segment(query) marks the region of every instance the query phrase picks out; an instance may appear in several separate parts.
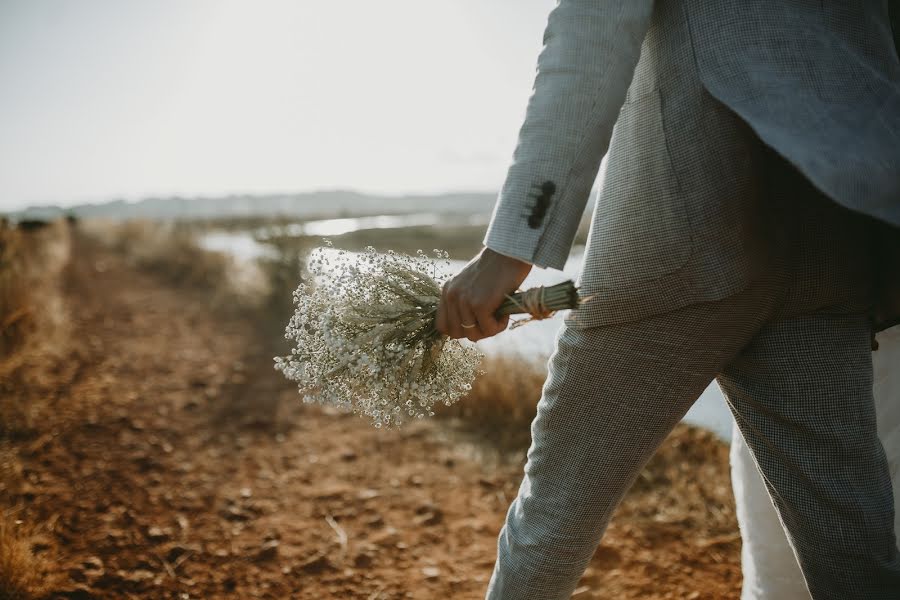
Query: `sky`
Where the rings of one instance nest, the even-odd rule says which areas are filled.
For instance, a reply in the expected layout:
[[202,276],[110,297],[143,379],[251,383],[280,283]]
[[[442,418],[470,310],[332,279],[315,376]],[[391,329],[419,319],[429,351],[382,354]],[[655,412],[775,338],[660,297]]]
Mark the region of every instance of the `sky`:
[[338,188],[385,194],[497,191],[503,183],[531,92],[544,28],[556,0],[328,0],[0,0],[0,211],[38,204],[69,204],[165,195],[206,196],[234,193],[276,193]]

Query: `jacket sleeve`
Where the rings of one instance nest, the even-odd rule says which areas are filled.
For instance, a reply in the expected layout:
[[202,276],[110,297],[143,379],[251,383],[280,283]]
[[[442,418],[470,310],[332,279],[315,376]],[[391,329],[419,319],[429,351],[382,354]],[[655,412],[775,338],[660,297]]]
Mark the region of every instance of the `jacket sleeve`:
[[536,76],[510,166],[495,205],[483,244],[495,251],[542,267],[562,268],[566,261],[589,195],[631,81],[649,23],[653,5],[652,0],[558,0],[557,5],[549,14],[537,63]]

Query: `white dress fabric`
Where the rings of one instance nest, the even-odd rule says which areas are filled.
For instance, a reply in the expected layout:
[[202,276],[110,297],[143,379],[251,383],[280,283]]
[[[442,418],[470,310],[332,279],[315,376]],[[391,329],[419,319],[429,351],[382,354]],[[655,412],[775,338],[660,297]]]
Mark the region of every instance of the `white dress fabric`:
[[[738,428],[734,425],[730,457],[732,480],[742,541],[742,565],[744,581],[741,600],[802,600],[810,597],[797,562],[752,456]],[[895,505],[895,531],[900,541],[900,439],[900,325],[877,334],[879,350],[873,353],[874,387],[879,437],[885,450],[890,468]]]

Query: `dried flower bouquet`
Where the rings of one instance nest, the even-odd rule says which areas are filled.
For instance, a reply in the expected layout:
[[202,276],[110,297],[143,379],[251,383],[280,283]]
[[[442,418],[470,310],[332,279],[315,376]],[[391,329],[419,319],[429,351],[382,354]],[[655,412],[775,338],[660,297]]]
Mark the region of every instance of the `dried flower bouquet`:
[[[313,251],[308,264],[310,280],[301,284],[294,293],[295,311],[286,328],[285,337],[295,342],[290,356],[275,358],[275,368],[297,383],[305,402],[320,402],[371,417],[374,427],[397,426],[411,419],[432,415],[435,402],[450,405],[471,389],[482,354],[476,347],[448,338],[435,329],[434,322],[443,282],[449,277],[449,255],[436,249],[434,259],[420,251],[416,257],[390,252],[382,255],[370,247],[362,255],[339,250]],[[580,300],[572,281],[511,295],[498,311],[502,314],[530,313],[535,318],[544,318],[556,310],[576,308]]]

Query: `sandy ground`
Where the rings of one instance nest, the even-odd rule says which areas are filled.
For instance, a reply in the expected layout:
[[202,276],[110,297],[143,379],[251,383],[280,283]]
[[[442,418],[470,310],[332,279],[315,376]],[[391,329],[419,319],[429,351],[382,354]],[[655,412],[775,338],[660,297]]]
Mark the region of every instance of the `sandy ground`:
[[[504,454],[484,444],[452,420],[420,422],[400,432],[375,430],[362,419],[301,405],[295,390],[274,371],[265,338],[251,320],[225,317],[211,311],[203,293],[173,289],[87,241],[76,237],[63,294],[72,325],[69,343],[58,360],[47,361],[25,387],[14,390],[14,402],[51,401],[55,410],[26,434],[3,442],[6,454],[0,501],[35,531],[30,546],[45,565],[50,598],[128,598],[469,599],[482,598],[496,555],[496,536],[519,483],[525,451]],[[739,543],[728,476],[727,447],[705,432],[681,426],[649,466],[620,509],[574,598],[739,598]]]

